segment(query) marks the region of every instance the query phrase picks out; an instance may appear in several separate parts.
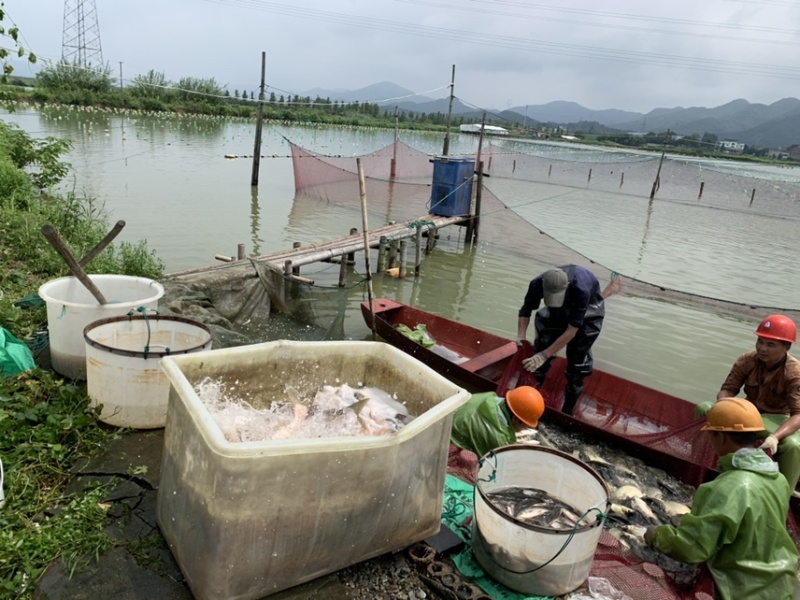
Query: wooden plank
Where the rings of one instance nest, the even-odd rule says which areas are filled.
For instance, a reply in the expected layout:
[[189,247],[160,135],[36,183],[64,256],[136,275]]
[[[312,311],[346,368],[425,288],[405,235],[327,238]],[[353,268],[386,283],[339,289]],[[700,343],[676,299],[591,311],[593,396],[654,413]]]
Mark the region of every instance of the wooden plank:
[[475,372],[499,361],[505,359],[514,355],[518,348],[515,342],[510,342],[484,354],[479,355],[469,360],[459,364],[459,367],[474,373]]
[[[281,271],[286,260],[291,260],[293,265],[299,266],[313,262],[318,262],[365,249],[365,240],[357,235],[350,235],[346,237],[318,244],[310,244],[248,259],[257,262],[268,262]],[[418,218],[405,222],[388,225],[375,229],[369,233],[368,245],[372,248],[379,245],[381,237],[400,239],[417,235],[417,227],[411,225],[421,222],[430,222],[430,225],[420,225],[422,230],[433,229],[460,223],[470,217],[443,217],[431,215],[424,215]],[[242,263],[246,261],[235,261],[222,265],[213,265],[191,268],[170,273],[166,276],[176,277],[225,268],[237,263]]]

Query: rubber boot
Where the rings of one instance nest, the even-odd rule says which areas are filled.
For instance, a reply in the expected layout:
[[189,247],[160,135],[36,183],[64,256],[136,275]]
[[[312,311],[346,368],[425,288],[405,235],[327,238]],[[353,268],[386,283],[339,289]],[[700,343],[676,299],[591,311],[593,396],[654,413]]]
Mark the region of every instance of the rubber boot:
[[580,395],[580,391],[578,391],[567,389],[565,393],[564,402],[560,411],[565,414],[572,415]]

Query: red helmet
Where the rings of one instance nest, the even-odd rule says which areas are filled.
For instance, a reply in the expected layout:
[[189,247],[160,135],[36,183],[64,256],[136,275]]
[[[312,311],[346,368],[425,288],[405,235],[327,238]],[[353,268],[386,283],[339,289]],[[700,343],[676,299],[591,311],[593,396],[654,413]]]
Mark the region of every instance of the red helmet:
[[797,342],[797,329],[796,325],[792,319],[784,315],[770,315],[763,319],[755,332],[757,336],[764,338],[771,339],[793,343]]

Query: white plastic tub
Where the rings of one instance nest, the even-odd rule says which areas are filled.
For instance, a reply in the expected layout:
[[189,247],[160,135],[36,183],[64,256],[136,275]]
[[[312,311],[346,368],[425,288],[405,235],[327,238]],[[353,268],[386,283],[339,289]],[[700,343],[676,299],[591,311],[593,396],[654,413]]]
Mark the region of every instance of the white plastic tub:
[[103,421],[114,426],[141,429],[159,428],[165,426],[170,383],[158,364],[163,357],[210,350],[212,342],[211,331],[203,324],[180,316],[139,315],[114,317],[93,322],[86,326],[83,333],[85,341],[87,388],[92,406],[103,405],[99,417]]
[[64,277],[47,282],[38,289],[39,296],[46,302],[50,350],[53,369],[61,374],[74,379],[84,378],[86,371],[83,329],[91,322],[110,317],[123,315],[140,306],[156,309],[160,298],[165,294],[162,284],[150,279],[120,275],[89,275],[91,279],[109,303],[101,306],[92,294],[74,277]]
[[[386,344],[375,342],[298,342],[280,341],[161,359],[171,384],[157,512],[159,525],[197,600],[244,600],[260,598],[389,551],[399,550],[439,531],[452,414],[470,395],[415,359]],[[375,437],[337,437],[240,443],[229,442],[196,394],[193,386],[207,376],[221,380],[258,409],[275,400],[286,401],[285,384],[291,384],[305,397],[324,384],[378,387],[395,395],[416,418],[396,433]]]
[[[537,596],[561,596],[578,588],[588,577],[598,542],[603,529],[600,513],[607,513],[608,490],[604,481],[590,467],[566,453],[545,447],[513,445],[502,447],[483,457],[478,475],[475,497],[472,550],[478,562],[490,576],[507,587],[523,594]],[[587,515],[576,530],[556,530],[528,524],[513,518],[491,503],[485,494],[509,486],[539,488]]]

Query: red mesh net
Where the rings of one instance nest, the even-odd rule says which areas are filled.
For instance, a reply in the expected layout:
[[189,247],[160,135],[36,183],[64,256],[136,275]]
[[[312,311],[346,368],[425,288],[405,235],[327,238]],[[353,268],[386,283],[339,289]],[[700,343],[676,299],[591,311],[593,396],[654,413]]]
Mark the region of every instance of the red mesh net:
[[[714,476],[715,456],[705,435],[698,435],[703,420],[695,420],[690,402],[674,403],[674,398],[596,371],[586,382],[574,423],[601,437],[610,433],[638,456],[696,486]],[[573,263],[589,267],[606,286],[603,295],[621,294],[677,303],[757,322],[766,314],[780,312],[800,321],[800,309],[752,305],[670,289],[618,273],[562,244],[524,218],[524,206],[507,205],[487,188],[482,189],[481,237],[504,250],[531,259],[531,271],[555,264]],[[503,146],[486,145],[479,158],[491,180],[505,179],[571,188],[581,193],[626,195],[649,198],[659,157],[603,152],[585,152],[574,148],[516,147],[511,143]],[[799,183],[736,175],[719,166],[716,171],[690,161],[665,159],[661,169],[654,202],[671,202],[796,219],[796,197],[800,196]],[[366,179],[370,224],[419,218],[420,208],[430,201],[434,157],[401,142],[360,157]],[[688,591],[678,591],[661,568],[641,561],[620,546],[612,536],[603,535],[591,575],[606,578],[633,598],[703,600],[714,596],[707,576]],[[297,194],[294,211],[303,206],[316,211],[319,200],[359,209],[360,199],[356,158],[315,154],[290,142]],[[564,359],[557,359],[541,391],[549,408],[559,411],[563,397]],[[474,454],[452,447],[450,457],[450,473],[473,483],[478,461]],[[505,373],[497,393],[515,385],[533,384],[532,376],[519,366],[526,353],[517,353]],[[788,527],[796,542],[800,539],[795,521],[790,513]],[[537,233],[536,243],[520,245],[514,242]]]
[[[528,145],[508,146],[487,145],[476,159],[483,160],[488,183],[501,180],[529,182],[538,189],[570,189],[570,193],[590,195],[600,201],[608,195],[629,195],[636,198],[649,197],[658,163],[652,156]],[[606,295],[617,294],[669,301],[757,322],[766,314],[780,312],[800,321],[800,309],[754,305],[694,294],[649,283],[607,268],[556,240],[530,222],[531,199],[505,203],[485,187],[482,191],[480,235],[505,251],[526,256],[544,267],[554,264],[577,264],[591,268],[601,282],[607,282]],[[767,215],[772,217],[797,218],[795,197],[800,196],[800,184],[731,174],[722,170],[714,171],[695,162],[666,159],[661,167],[660,184],[654,201],[684,203],[711,208]],[[366,155],[360,156],[370,200],[370,222],[391,221],[416,218],[430,200],[434,157],[399,141]],[[306,198],[357,208],[360,202],[356,157],[326,156],[304,149],[289,141],[293,162],[297,201]],[[529,239],[532,233],[538,233],[535,244],[515,244],[514,240]]]
[[617,589],[638,600],[710,600],[715,597],[713,580],[705,567],[701,567],[689,579],[680,574],[668,572],[656,565],[642,561],[629,550],[624,547],[608,532],[604,531],[599,540],[590,575],[607,579]]

